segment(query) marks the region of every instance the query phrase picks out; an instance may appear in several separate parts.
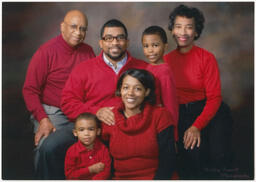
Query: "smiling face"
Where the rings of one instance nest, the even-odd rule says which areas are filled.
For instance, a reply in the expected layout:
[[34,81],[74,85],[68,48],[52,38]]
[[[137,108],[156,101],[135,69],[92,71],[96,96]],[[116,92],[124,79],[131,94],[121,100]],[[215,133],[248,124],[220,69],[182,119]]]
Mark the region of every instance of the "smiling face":
[[187,52],[188,51],[192,48],[194,43],[194,39],[197,34],[196,32],[194,18],[189,18],[178,16],[177,16],[175,20],[172,32],[172,34],[177,44],[180,49],[183,49],[183,52]]
[[151,34],[147,35],[144,35],[142,41],[143,48],[144,54],[147,58],[151,64],[157,65],[163,63],[163,57],[166,47],[167,49],[168,44],[164,44],[159,35],[155,34]]
[[124,58],[126,50],[128,46],[129,41],[125,38],[126,39],[121,39],[117,40],[117,38],[115,38],[111,41],[107,41],[107,38],[110,37],[126,37],[126,35],[124,29],[121,27],[105,27],[102,37],[103,38],[105,38],[105,40],[101,39],[99,42],[99,44],[105,54],[110,61],[114,64],[119,61],[120,61]]
[[87,26],[87,19],[85,15],[79,11],[75,10],[68,12],[64,19],[64,20],[61,24],[61,31],[63,39],[72,47],[74,47],[83,42],[85,38],[86,34]]
[[135,78],[129,75],[127,75],[123,80],[120,92],[122,100],[125,106],[125,112],[130,116],[134,115],[141,112],[140,107],[141,109],[141,105],[143,102],[145,97],[149,95],[150,89],[145,89],[145,87]]
[[100,134],[100,130],[97,126],[96,121],[95,121],[92,119],[78,119],[80,120],[76,121],[75,128],[73,131],[73,134],[78,137],[78,138],[84,146],[88,149],[92,149],[93,147],[94,142],[98,134],[99,136]]

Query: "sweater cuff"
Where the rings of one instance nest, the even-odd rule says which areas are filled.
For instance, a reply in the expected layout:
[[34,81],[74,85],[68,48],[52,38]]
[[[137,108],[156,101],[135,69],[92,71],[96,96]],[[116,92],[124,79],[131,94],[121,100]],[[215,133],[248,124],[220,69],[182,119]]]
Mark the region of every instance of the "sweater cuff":
[[44,118],[48,118],[48,115],[44,112],[40,112],[36,113],[34,117],[35,117],[35,119],[39,122]]

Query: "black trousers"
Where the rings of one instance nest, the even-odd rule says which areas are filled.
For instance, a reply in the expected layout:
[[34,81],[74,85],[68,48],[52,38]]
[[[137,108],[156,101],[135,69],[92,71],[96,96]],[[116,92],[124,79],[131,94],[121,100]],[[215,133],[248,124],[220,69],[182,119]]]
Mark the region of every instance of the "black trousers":
[[227,104],[222,102],[220,107],[213,119],[209,123],[201,132],[201,143],[200,148],[196,147],[192,150],[190,149],[186,150],[184,147],[183,140],[184,133],[194,122],[203,110],[205,104],[205,100],[186,104],[180,105],[179,115],[178,130],[179,134],[178,147],[178,171],[180,179],[219,179],[218,171],[227,167],[231,160],[231,149],[232,129],[233,121],[231,115],[230,109]]

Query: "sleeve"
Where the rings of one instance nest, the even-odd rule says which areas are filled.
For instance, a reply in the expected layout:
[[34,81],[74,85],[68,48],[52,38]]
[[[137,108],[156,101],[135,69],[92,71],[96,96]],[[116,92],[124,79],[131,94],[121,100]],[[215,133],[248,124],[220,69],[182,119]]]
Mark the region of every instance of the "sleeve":
[[23,92],[24,101],[25,101],[27,108],[35,118],[38,122],[39,121],[44,118],[48,117],[44,110],[42,106],[41,100],[40,98],[42,94],[42,90],[45,84],[47,79],[48,69],[48,57],[44,51],[40,49],[38,49],[31,59],[27,72],[22,92]]
[[111,160],[108,149],[105,146],[104,148],[102,157],[102,161],[105,165],[104,170],[101,172],[95,175],[94,174],[93,180],[105,180],[109,179],[110,175],[111,167]]
[[88,178],[92,175],[91,174],[89,171],[88,167],[79,168],[77,167],[78,161],[78,157],[72,147],[68,149],[65,159],[65,173],[66,179],[75,179]]
[[162,107],[154,111],[154,113],[152,117],[153,121],[157,122],[155,124],[156,132],[159,133],[171,125],[174,125],[174,123],[173,119],[170,114],[170,112],[168,112],[166,108]]
[[177,124],[178,120],[178,103],[176,91],[176,88],[172,72],[170,70],[170,72],[165,74],[160,80],[161,90],[161,99],[163,103],[163,104],[171,114],[176,124]]
[[80,114],[84,112],[89,112],[94,114],[98,111],[99,107],[93,106],[86,101],[86,94],[85,85],[87,81],[86,74],[85,75],[86,69],[82,64],[84,63],[80,63],[79,65],[74,68],[69,76],[69,77],[62,92],[61,104],[61,108],[65,115],[72,121]]
[[178,122],[178,118],[179,110],[177,96],[176,92],[176,88],[174,78],[171,70],[167,71],[169,72],[164,73],[162,77],[158,80],[160,80],[161,94],[161,99],[164,106],[170,112],[174,122],[175,128],[175,137],[178,138],[177,128]]
[[217,111],[218,110],[222,100],[221,93],[221,87],[220,76],[218,67],[217,62],[214,56],[215,55],[210,54],[208,58],[205,61],[203,70],[204,78],[204,84],[206,95],[206,103],[204,108],[202,112],[197,118],[193,124],[193,126],[197,127],[201,131],[209,122],[215,115]]
[[157,180],[167,180],[171,179],[176,168],[176,155],[175,148],[174,131],[174,127],[172,126],[170,126],[159,133],[158,132],[157,139],[159,147],[159,163],[158,168],[155,175],[154,179]]

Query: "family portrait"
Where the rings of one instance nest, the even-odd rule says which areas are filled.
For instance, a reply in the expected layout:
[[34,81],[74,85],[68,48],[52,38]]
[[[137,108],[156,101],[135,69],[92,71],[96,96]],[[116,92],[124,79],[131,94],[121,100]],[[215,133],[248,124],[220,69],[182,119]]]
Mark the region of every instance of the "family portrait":
[[250,180],[254,179],[254,2],[2,2],[2,9],[2,180]]

